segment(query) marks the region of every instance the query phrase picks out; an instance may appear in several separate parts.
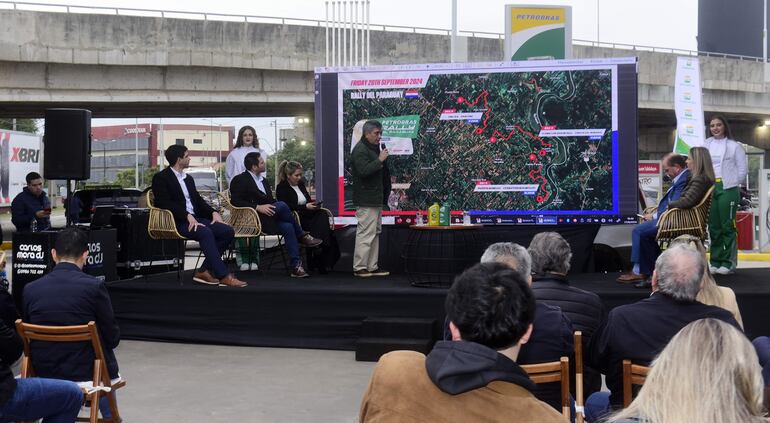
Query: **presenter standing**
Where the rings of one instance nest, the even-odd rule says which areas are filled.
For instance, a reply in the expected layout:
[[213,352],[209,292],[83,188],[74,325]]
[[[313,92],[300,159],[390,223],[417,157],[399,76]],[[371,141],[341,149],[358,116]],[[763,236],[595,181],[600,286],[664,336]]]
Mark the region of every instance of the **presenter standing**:
[[740,198],[740,183],[746,179],[748,167],[746,153],[739,143],[732,139],[732,135],[727,121],[723,116],[717,115],[710,120],[709,128],[711,136],[705,142],[704,146],[709,150],[713,164],[716,180],[709,218],[709,232],[711,243],[710,270],[714,273],[725,275],[733,272],[737,265],[737,252],[736,213]]
[[[253,152],[259,153],[261,157],[266,158],[266,154],[263,150],[259,148],[259,139],[253,127],[248,125],[240,128],[236,140],[235,146],[226,159],[226,174],[229,186],[234,177],[246,171],[244,164],[244,159],[246,155]],[[236,262],[241,271],[258,270],[259,254],[258,243],[250,242],[244,239],[236,239]]]
[[356,208],[357,227],[353,263],[353,275],[359,277],[386,276],[390,273],[378,268],[379,243],[379,235],[381,231],[381,219],[384,201],[383,174],[383,165],[389,154],[386,148],[380,149],[380,141],[382,133],[382,124],[374,119],[364,122],[361,138],[351,152],[351,171],[353,179],[353,202]]

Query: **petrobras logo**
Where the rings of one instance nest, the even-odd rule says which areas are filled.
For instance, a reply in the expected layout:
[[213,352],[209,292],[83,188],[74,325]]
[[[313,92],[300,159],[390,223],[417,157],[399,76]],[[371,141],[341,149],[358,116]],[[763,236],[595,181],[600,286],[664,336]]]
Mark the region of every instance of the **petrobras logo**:
[[693,111],[692,109],[687,108],[685,109],[683,114],[684,118],[692,119],[694,118]]
[[685,133],[688,135],[693,135],[695,132],[694,127],[691,125],[686,125],[685,128]]
[[684,92],[683,95],[683,99],[686,101],[692,101],[692,93],[690,92]]
[[685,62],[685,68],[692,69],[694,68],[693,61],[691,59],[687,59]]
[[692,76],[688,74],[684,76],[684,83],[690,85],[688,84],[692,84]]

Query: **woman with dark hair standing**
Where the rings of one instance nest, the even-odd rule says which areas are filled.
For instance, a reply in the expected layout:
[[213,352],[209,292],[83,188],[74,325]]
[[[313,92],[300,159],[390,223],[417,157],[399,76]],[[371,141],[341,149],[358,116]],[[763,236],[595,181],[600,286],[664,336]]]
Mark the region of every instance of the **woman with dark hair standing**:
[[[244,126],[239,129],[234,148],[228,155],[226,162],[226,174],[229,185],[233,178],[246,170],[244,164],[244,159],[247,154],[253,152],[260,153],[260,156],[267,159],[266,155],[263,150],[259,148],[259,140],[253,127],[249,126]],[[246,240],[238,239],[236,243],[238,247],[236,253],[236,262],[242,271],[253,270],[258,270],[259,252],[257,243],[253,243],[249,244]],[[246,257],[246,263],[242,260]]]
[[320,273],[324,274],[331,270],[339,257],[339,249],[331,229],[327,213],[321,209],[320,202],[312,201],[303,179],[303,168],[300,163],[293,161],[284,161],[279,165],[278,176],[280,181],[276,189],[276,200],[285,202],[292,211],[296,211],[300,218],[300,225],[314,237],[323,241],[321,245],[308,251],[308,269],[312,271],[315,267]]
[[745,151],[739,143],[732,139],[732,135],[727,120],[722,116],[717,115],[712,118],[709,125],[710,136],[705,142],[704,147],[709,150],[716,178],[715,189],[711,205],[708,225],[711,242],[710,272],[724,275],[732,273],[737,265],[737,237],[735,220],[737,208],[740,198],[740,183],[746,179],[748,165]]

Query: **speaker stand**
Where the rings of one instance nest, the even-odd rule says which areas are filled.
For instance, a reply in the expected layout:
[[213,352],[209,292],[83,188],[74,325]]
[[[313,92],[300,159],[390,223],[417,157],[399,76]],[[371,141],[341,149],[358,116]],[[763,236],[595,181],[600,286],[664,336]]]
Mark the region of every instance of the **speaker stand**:
[[71,180],[67,178],[66,182],[67,200],[67,204],[65,216],[66,222],[66,228],[74,225],[71,218],[72,197]]

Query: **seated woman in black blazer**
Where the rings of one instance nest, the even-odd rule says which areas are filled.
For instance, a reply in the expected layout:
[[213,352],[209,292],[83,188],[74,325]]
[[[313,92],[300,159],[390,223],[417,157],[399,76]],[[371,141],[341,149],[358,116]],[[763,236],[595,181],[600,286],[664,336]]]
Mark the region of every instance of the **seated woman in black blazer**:
[[284,161],[279,165],[278,174],[280,181],[276,189],[276,200],[285,202],[291,210],[295,211],[299,214],[301,227],[314,237],[323,241],[320,247],[308,251],[309,258],[309,265],[312,270],[315,266],[322,274],[331,269],[339,257],[339,251],[330,227],[327,214],[321,208],[320,202],[312,201],[303,181],[303,169],[300,163],[293,161]]

